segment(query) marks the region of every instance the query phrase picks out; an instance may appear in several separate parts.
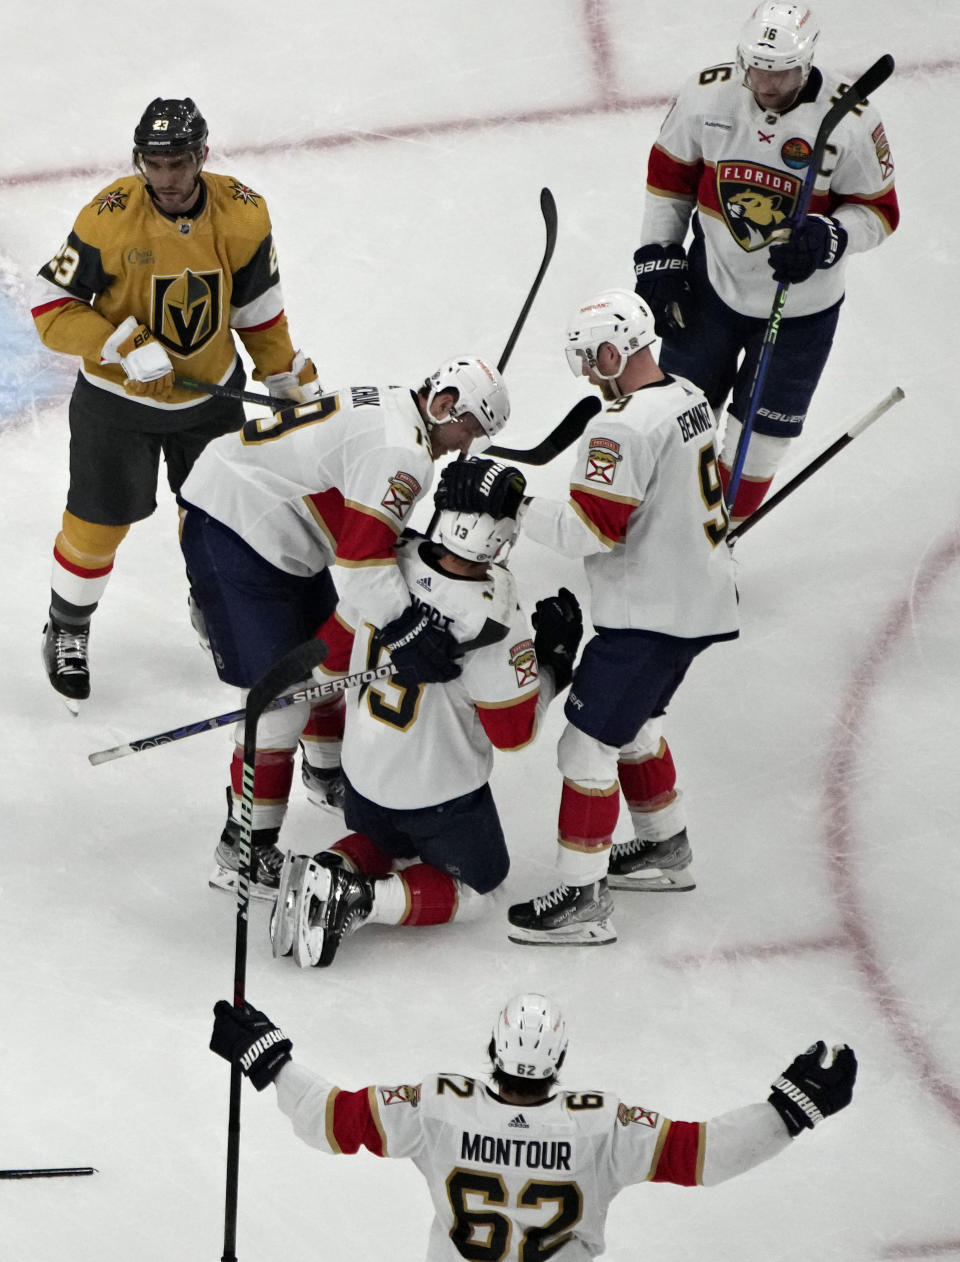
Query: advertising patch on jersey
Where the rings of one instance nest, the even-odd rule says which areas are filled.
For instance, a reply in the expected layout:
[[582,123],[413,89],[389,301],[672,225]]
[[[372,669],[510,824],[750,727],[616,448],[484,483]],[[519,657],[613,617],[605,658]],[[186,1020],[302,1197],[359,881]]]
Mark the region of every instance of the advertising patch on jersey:
[[238,200],[245,204],[250,204],[258,208],[263,196],[246,186],[236,180],[232,180],[229,186],[232,192],[233,200]]
[[878,160],[883,178],[888,179],[893,175],[894,167],[892,156],[882,123],[875,128],[872,134]]
[[107,192],[97,197],[93,204],[97,206],[97,213],[99,217],[106,210],[111,213],[115,210],[126,210],[126,202],[130,194],[121,188]]
[[399,471],[390,478],[389,488],[381,502],[381,506],[393,517],[399,522],[403,522],[422,488],[416,478],[405,472]]
[[188,357],[199,351],[214,337],[220,327],[221,313],[222,276],[219,270],[197,273],[188,269],[177,276],[154,276],[153,281],[151,326],[156,336],[168,350],[181,357]]
[[637,1124],[655,1128],[659,1119],[659,1114],[654,1111],[646,1110],[638,1106],[628,1106],[622,1103],[618,1107],[618,1122],[625,1127],[631,1124]]
[[509,651],[509,660],[511,665],[515,669],[518,685],[521,689],[528,687],[538,680],[538,675],[533,641],[528,638],[511,647]]
[[395,1104],[406,1104],[417,1106],[420,1100],[421,1086],[417,1085],[402,1085],[395,1088],[379,1087],[379,1093],[384,1106]]
[[725,161],[717,164],[716,173],[718,199],[730,233],[745,251],[757,250],[769,245],[771,235],[794,213],[802,184],[800,179],[784,171],[748,162]]
[[792,137],[784,142],[781,148],[781,157],[786,165],[792,169],[799,170],[808,168],[812,155],[812,146],[803,137]]
[[617,466],[623,458],[620,452],[620,444],[612,440],[598,436],[591,439],[586,461],[585,480],[600,483],[606,486],[612,485],[616,474]]

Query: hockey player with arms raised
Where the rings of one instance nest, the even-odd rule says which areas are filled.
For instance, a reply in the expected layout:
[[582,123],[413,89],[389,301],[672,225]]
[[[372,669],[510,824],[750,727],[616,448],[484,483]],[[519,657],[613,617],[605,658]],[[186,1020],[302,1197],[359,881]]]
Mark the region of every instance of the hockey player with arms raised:
[[[452,655],[457,643],[445,628],[422,616],[396,563],[395,546],[413,508],[430,487],[435,460],[485,444],[507,424],[510,403],[502,376],[481,359],[465,356],[446,361],[417,389],[380,385],[347,387],[325,394],[313,404],[246,421],[241,431],[208,444],[180,492],[185,512],[181,541],[195,595],[204,613],[214,661],[223,681],[247,690],[285,653],[317,633],[330,649],[318,674],[329,680],[347,672],[359,619],[377,624],[406,685],[457,678],[461,668]],[[253,808],[254,896],[274,897],[284,856],[276,844],[289,797],[298,742],[303,744],[302,776],[314,800],[339,806],[343,699],[333,703],[297,705],[266,713],[258,725]],[[228,819],[219,843],[212,883],[227,890],[235,886],[239,851],[239,806],[242,795],[243,725],[238,726],[231,764]],[[494,505],[508,497],[515,513],[524,482],[519,470],[500,465],[487,487]],[[336,588],[329,570],[337,565]]]
[[[844,1044],[829,1051],[821,1040],[797,1057],[773,1083],[768,1097],[702,1122],[674,1121],[646,1105],[629,1104],[604,1091],[568,1091],[557,1082],[568,1046],[565,1018],[555,1000],[528,992],[511,998],[496,1018],[487,1048],[493,1070],[487,1079],[451,1073],[432,1073],[417,1083],[372,1086],[353,1091],[340,1088],[292,1059],[292,1042],[264,1014],[246,1003],[240,1010],[225,1000],[217,1002],[210,1049],[239,1068],[259,1091],[275,1082],[279,1107],[303,1142],[328,1154],[354,1154],[363,1147],[379,1156],[412,1160],[427,1182],[435,1213],[424,1258],[431,1262],[489,1258],[512,1262],[551,1257],[580,1262],[603,1254],[606,1217],[611,1201],[627,1185],[642,1183],[670,1183],[686,1187],[713,1186],[742,1174],[787,1150],[796,1136],[850,1105],[857,1072],[855,1052]],[[357,1240],[341,1243],[356,1252]]]
[[[416,684],[395,676],[348,694],[343,750],[346,823],[353,831],[329,850],[313,857],[288,855],[270,928],[275,955],[292,954],[300,966],[331,964],[344,937],[364,925],[438,925],[482,914],[490,893],[500,888],[509,870],[508,852],[489,782],[494,750],[523,750],[535,738],[540,717],[553,697],[568,684],[583,627],[578,604],[566,589],[536,604],[534,636],[517,600],[513,578],[504,563],[517,531],[514,519],[445,511],[439,514],[437,542],[414,535],[399,542],[396,562],[417,610],[453,637],[463,653],[461,674],[450,681]],[[378,627],[364,619],[354,641],[351,671],[373,670],[384,662],[388,651]]]
[[236,332],[270,394],[303,404],[320,394],[316,368],[290,340],[268,210],[262,196],[235,178],[206,171],[208,125],[192,99],[154,99],[134,129],[133,174],[113,180],[80,213],[62,248],[38,273],[32,315],[43,342],[53,350],[81,358],[80,370],[70,403],[70,482],[61,530],[55,541],[49,621],[44,630],[43,662],[51,683],[73,710],[90,692],[88,645],[90,622],[110,578],[117,549],[132,525],[154,512],[161,453],[171,490],[178,491],[200,451],[213,438],[239,428],[245,418],[241,401],[179,389],[173,379],[178,372],[239,391],[246,377],[232,334]]
[[[691,851],[671,752],[662,734],[662,717],[694,658],[709,645],[739,635],[732,557],[723,543],[728,523],[717,468],[713,416],[703,395],[692,383],[662,373],[650,349],[655,339],[653,314],[635,293],[607,291],[580,307],[569,327],[566,352],[570,369],[596,386],[609,405],[589,423],[578,445],[567,502],[527,496],[517,516],[523,533],[568,558],[582,558],[590,588],[590,618],[596,631],[583,650],[565,705],[566,725],[558,745],[558,765],[563,777],[558,826],[558,873],[562,883],[552,892],[509,908],[510,938],[517,943],[593,945],[616,941],[609,886],[640,891],[692,890]],[[450,465],[444,471],[435,499],[470,499],[470,466]],[[634,839],[612,845],[622,790],[636,831]]]
[[756,412],[732,517],[740,520],[759,507],[792,439],[799,435],[831,347],[844,295],[846,268],[851,256],[876,248],[896,229],[899,217],[891,152],[880,116],[870,103],[848,112],[831,135],[826,160],[817,175],[808,216],[797,226],[793,218],[821,121],[851,80],[813,63],[820,29],[814,13],[804,5],[768,0],[758,6],[740,33],[736,61],[710,66],[683,85],[650,152],[641,246],[635,253],[636,292],[653,308],[662,342],[660,366],[701,386],[718,417],[732,390],[721,452],[721,476],[727,488],[761,348],[779,282],[791,285]]

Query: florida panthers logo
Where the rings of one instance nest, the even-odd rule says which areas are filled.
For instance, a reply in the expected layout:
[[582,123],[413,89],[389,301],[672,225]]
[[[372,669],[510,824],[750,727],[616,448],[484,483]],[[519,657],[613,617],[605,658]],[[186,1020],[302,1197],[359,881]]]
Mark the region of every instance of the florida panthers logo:
[[388,489],[381,502],[381,506],[393,518],[402,524],[416,499],[421,493],[421,486],[417,479],[408,473],[398,470],[390,480]]
[[586,463],[585,480],[609,486],[613,484],[618,464],[624,459],[620,453],[620,444],[612,440],[597,436],[591,439]]
[[382,1103],[386,1106],[399,1103],[417,1106],[420,1100],[421,1086],[417,1085],[402,1085],[395,1088],[379,1088]]
[[724,162],[717,165],[717,192],[726,223],[731,233],[744,250],[753,251],[770,244],[771,235],[795,212],[802,181],[791,174],[757,164],[734,162]]
[[509,648],[509,663],[515,668],[518,686],[522,689],[531,686],[538,678],[533,640],[526,639]]
[[221,321],[222,276],[219,270],[197,274],[188,269],[176,277],[155,276],[153,282],[153,316],[151,325],[157,337],[169,351],[180,357],[189,357],[204,347],[218,331]]
[[638,1106],[628,1106],[622,1103],[618,1106],[618,1122],[624,1126],[635,1124],[643,1125],[655,1129],[659,1119],[659,1114],[654,1111],[646,1110]]

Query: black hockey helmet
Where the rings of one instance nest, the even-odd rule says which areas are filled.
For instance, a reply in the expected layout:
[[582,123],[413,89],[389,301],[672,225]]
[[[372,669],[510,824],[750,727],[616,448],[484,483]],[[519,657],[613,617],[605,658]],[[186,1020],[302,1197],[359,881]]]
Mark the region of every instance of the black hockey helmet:
[[134,131],[134,163],[138,166],[137,157],[146,153],[158,156],[193,151],[203,160],[203,148],[206,143],[208,134],[206,122],[192,98],[178,99],[165,99],[157,97],[148,105]]

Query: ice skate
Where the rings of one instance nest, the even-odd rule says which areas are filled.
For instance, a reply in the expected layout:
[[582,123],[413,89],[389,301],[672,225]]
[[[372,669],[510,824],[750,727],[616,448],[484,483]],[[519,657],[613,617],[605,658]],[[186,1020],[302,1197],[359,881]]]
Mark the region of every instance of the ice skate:
[[[298,855],[291,851],[285,856],[280,875],[276,900],[271,916],[269,930],[273,956],[277,958],[293,955],[294,942],[298,932],[298,897],[307,865],[311,861],[309,856]],[[344,866],[339,854],[322,852],[314,857],[313,863],[332,868]]]
[[606,879],[580,887],[562,885],[549,893],[510,907],[508,915],[510,926],[508,937],[514,943],[551,946],[556,945],[601,945],[617,941],[617,934],[611,920],[613,902],[608,890]]
[[79,712],[79,702],[88,698],[90,694],[90,681],[88,657],[89,624],[71,629],[57,622],[51,615],[43,630],[42,651],[42,660],[51,685],[60,694],[69,710],[76,716]]
[[636,839],[612,845],[607,879],[610,888],[643,892],[683,892],[696,888],[690,868],[692,854],[685,828],[666,841],[658,842]]
[[[252,834],[251,879],[249,889],[250,898],[264,900],[276,898],[285,856],[276,843],[279,835],[279,828],[254,829]],[[231,791],[227,788],[228,817],[215,852],[215,868],[209,879],[209,886],[231,892],[236,890],[240,858],[240,825],[233,817],[230,809]]]
[[327,967],[331,964],[343,939],[358,928],[369,916],[373,903],[373,885],[369,879],[349,872],[338,863],[327,866],[319,856],[307,862],[297,895],[295,917],[294,959],[300,967],[318,966]]
[[301,760],[301,772],[303,784],[306,788],[308,800],[316,806],[342,816],[344,808],[345,785],[340,767],[330,768],[320,768],[312,766],[304,756]]

